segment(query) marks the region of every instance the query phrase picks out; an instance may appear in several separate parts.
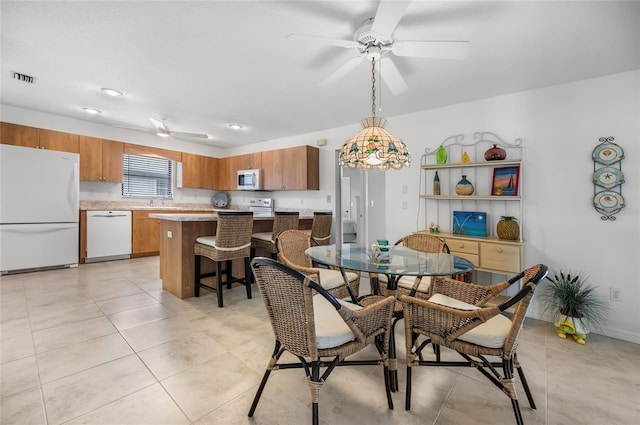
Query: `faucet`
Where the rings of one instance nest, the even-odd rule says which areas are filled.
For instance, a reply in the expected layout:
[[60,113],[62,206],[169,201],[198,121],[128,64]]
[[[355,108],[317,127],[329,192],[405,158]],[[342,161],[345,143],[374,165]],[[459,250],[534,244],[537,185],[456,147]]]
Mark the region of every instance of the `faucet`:
[[155,198],[151,197],[149,202],[149,206],[153,206],[154,204],[154,202]]

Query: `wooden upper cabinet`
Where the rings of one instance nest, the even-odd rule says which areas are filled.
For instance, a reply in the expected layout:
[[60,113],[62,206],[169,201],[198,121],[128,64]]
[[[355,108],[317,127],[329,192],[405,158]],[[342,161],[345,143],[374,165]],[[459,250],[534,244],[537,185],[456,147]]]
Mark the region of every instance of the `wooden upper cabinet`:
[[213,190],[218,187],[218,179],[217,175],[218,159],[216,158],[203,156],[201,159],[201,188]]
[[118,142],[85,136],[79,136],[80,170],[80,180],[85,181],[92,181],[121,183],[123,175],[123,162],[122,158],[124,147],[123,142]]
[[117,183],[122,183],[123,179],[123,163],[124,143],[108,140],[102,140],[102,161],[103,181]]
[[218,180],[217,169],[218,162],[217,158],[209,157],[186,153],[182,153],[182,187],[188,188],[209,189],[216,189]]
[[236,175],[238,170],[260,169],[262,166],[262,154],[259,152],[255,152],[257,153],[246,154],[233,157],[236,166],[235,170],[234,175]]
[[263,188],[266,190],[319,190],[319,149],[311,146],[300,146],[298,147],[262,152],[263,166]]
[[223,190],[235,190],[238,188],[233,186],[235,185],[236,181],[235,175],[232,175],[232,157],[227,157],[223,158],[219,158],[217,162],[218,162],[217,171],[217,187],[214,189]]
[[200,188],[201,174],[201,157],[198,155],[186,153],[182,152],[182,187],[189,188]]
[[39,129],[39,140],[40,148],[44,149],[62,151],[75,153],[79,153],[79,137],[77,134],[73,134],[43,129]]
[[0,143],[4,144],[36,148],[40,148],[38,129],[31,127],[8,123],[2,122],[1,125],[1,133],[0,131],[1,138]]
[[79,136],[75,134],[42,129],[3,122],[1,126],[1,143],[19,146],[44,149],[69,152],[75,153],[79,153]]

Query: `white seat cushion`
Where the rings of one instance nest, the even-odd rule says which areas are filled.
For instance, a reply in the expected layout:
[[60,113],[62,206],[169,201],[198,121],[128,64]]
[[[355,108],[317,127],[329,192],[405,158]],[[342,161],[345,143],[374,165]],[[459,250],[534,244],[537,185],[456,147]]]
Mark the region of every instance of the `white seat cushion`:
[[[320,268],[319,271],[319,275],[320,283],[323,288],[328,290],[333,289],[340,286],[344,284],[344,280],[339,270],[324,269]],[[357,275],[352,272],[346,272],[346,275],[349,282],[352,282],[357,279]]]
[[[412,290],[415,280],[416,276],[402,276],[398,282],[398,287],[404,288],[408,290]],[[424,276],[421,280],[417,290],[419,292],[428,293],[431,285],[431,276]]]
[[[348,326],[330,302],[321,295],[317,295],[313,297],[313,302],[317,347],[321,349],[335,347],[339,346],[355,339],[355,336]],[[363,307],[341,300],[337,300],[343,305],[352,310],[358,310]]]
[[196,239],[196,242],[214,247],[215,247],[216,237],[217,236],[201,236]]
[[[457,339],[485,347],[492,348],[499,348],[503,347],[507,336],[510,330],[512,323],[510,319],[503,315],[499,314],[482,324],[459,336]],[[470,304],[460,301],[442,294],[435,294],[429,298],[430,302],[462,310],[475,310],[481,308]]]
[[253,238],[259,239],[267,241],[274,241],[270,238],[272,237],[272,232],[261,232],[257,233],[254,233],[250,236]]

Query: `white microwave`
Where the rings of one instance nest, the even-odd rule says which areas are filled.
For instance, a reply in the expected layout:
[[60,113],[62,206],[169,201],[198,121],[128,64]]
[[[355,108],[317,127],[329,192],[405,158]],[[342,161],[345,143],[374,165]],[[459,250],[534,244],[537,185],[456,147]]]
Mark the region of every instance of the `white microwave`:
[[237,190],[262,190],[262,174],[260,169],[251,169],[249,170],[239,170],[237,173]]

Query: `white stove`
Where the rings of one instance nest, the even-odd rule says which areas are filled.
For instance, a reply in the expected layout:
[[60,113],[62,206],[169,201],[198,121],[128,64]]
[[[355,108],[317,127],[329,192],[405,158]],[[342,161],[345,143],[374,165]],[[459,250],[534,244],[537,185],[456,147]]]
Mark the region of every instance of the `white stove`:
[[254,199],[250,200],[249,210],[253,212],[254,217],[273,217],[274,213],[274,203],[272,198],[266,198],[262,199]]

